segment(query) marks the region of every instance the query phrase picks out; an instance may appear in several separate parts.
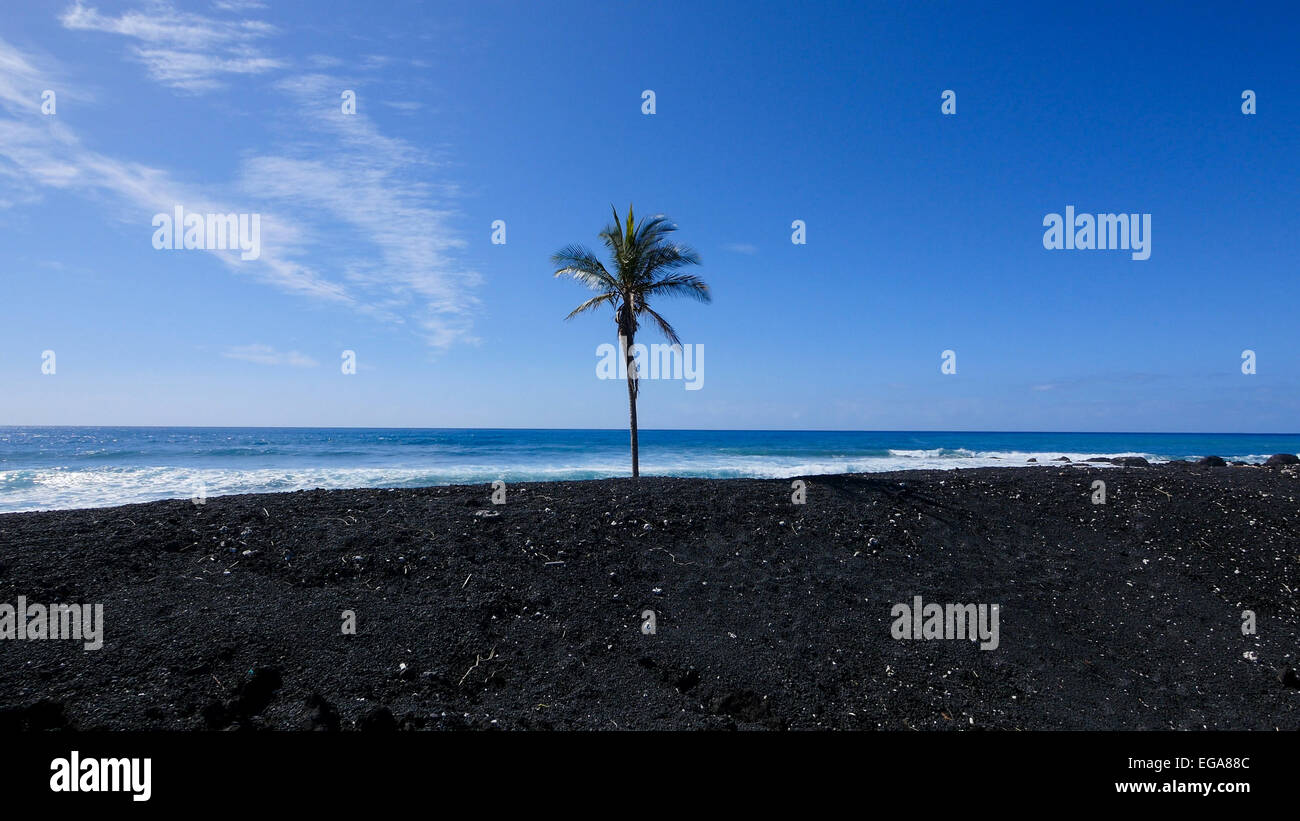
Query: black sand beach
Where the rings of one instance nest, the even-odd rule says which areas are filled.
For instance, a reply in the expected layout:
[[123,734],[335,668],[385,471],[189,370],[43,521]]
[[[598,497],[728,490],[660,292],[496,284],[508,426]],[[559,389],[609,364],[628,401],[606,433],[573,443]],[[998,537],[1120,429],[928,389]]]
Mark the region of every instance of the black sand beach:
[[[1300,484],[1295,467],[1208,467],[1174,464],[1156,467],[1055,466],[808,477],[806,505],[791,504],[791,481],[646,479],[510,485],[505,505],[492,505],[489,486],[307,492],[169,501],[108,509],[0,515],[0,602],[103,603],[106,623],[103,649],[85,652],[80,641],[0,641],[0,728],[9,729],[788,729],[1298,729],[1300,694],[1293,672],[1300,652]],[[926,602],[999,604],[999,647],[988,651],[967,640],[894,640],[890,607],[917,596]],[[1242,635],[1242,610],[1257,614],[1257,634]],[[1106,481],[1107,503],[1093,505],[1091,484]],[[656,611],[656,634],[643,634],[641,613]],[[356,635],[342,633],[344,610],[356,612]]]

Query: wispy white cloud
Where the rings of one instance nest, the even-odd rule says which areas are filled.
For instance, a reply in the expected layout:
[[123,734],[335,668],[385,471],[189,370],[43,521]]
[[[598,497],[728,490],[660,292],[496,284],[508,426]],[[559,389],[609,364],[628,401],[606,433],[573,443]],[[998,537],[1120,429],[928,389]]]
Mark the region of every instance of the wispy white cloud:
[[216,0],[213,4],[214,8],[220,11],[233,12],[238,13],[253,10],[265,9],[267,4],[258,0]]
[[358,68],[365,71],[372,71],[384,68],[395,62],[391,56],[385,55],[372,54],[366,55],[358,62]]
[[[180,181],[164,170],[133,162],[121,160],[90,149],[58,117],[39,114],[40,91],[47,82],[28,57],[0,39],[0,65],[22,67],[21,71],[6,74],[6,84],[0,87],[0,115],[0,141],[0,175],[13,183],[7,189],[26,199],[34,198],[45,188],[74,191],[95,197],[107,197],[116,217],[139,226],[142,236],[152,234],[151,215],[172,211],[177,203],[192,211],[206,213],[248,212],[251,208],[221,195],[222,187]],[[240,273],[254,276],[287,291],[333,302],[352,304],[356,301],[341,284],[329,281],[313,269],[290,256],[264,249],[259,263],[243,262],[234,251],[208,251]],[[276,214],[263,214],[262,231],[278,237],[299,236],[303,230]],[[35,111],[30,101],[38,100]]]
[[366,308],[380,317],[400,321],[409,316],[430,345],[443,348],[457,340],[473,341],[470,335],[471,315],[479,302],[472,292],[482,282],[479,275],[458,265],[453,253],[466,245],[449,226],[455,189],[429,180],[438,165],[423,152],[405,141],[384,136],[358,106],[358,114],[343,114],[336,100],[343,82],[323,74],[290,76],[276,85],[297,101],[292,110],[305,112],[313,135],[277,152],[250,157],[244,164],[241,182],[247,192],[294,208],[325,213],[348,229],[320,240],[332,246],[331,255],[345,270],[349,285],[373,297]]
[[329,55],[316,54],[309,56],[306,60],[308,67],[314,70],[336,68],[343,65],[343,60]]
[[8,105],[29,113],[39,113],[40,108],[41,74],[24,55],[11,48],[0,48],[0,100]]
[[423,104],[416,101],[384,101],[384,105],[405,114],[414,112],[423,108]]
[[269,345],[257,343],[248,345],[231,347],[222,353],[223,357],[269,366],[316,367],[320,364],[315,360],[297,351],[281,352]]
[[225,56],[170,49],[136,49],[137,55],[154,78],[164,84],[189,91],[204,91],[221,87],[222,83],[216,77],[222,74],[258,74],[280,67],[280,63],[273,59],[259,55],[249,50],[241,50]]
[[[259,41],[275,33],[275,27],[262,21],[212,18],[194,13],[180,11],[165,3],[157,3],[142,11],[129,11],[116,16],[103,14],[78,0],[59,17],[62,25],[70,30],[93,31],[124,36],[138,42],[131,51],[155,80],[171,87],[191,92],[207,91],[223,86],[222,76],[260,74],[282,66],[281,62],[259,51]],[[259,6],[228,3],[227,11],[253,9]]]
[[[240,260],[237,254],[213,251],[226,265],[292,293],[350,307],[385,322],[405,324],[435,349],[470,340],[479,275],[458,265],[454,254],[465,245],[451,225],[455,188],[435,181],[438,166],[422,148],[383,134],[361,105],[356,114],[344,115],[339,108],[339,90],[364,86],[320,73],[284,75],[272,86],[292,101],[276,111],[294,137],[242,158],[238,175],[227,183],[181,179],[166,170],[114,158],[88,148],[61,121],[39,115],[41,76],[32,59],[0,40],[0,115],[0,156],[0,180],[8,181],[0,208],[43,187],[74,190],[113,198],[123,219],[147,225],[151,216],[181,204],[192,213],[261,213],[262,253],[258,262]],[[231,50],[268,30],[249,21],[228,24],[158,6],[109,18],[78,2],[62,16],[68,28],[110,32],[166,47],[136,50],[153,80],[189,91],[211,87],[202,79],[221,69],[206,61],[230,59],[200,48]],[[260,56],[266,70],[282,65],[276,57]],[[151,51],[176,51],[153,64]]]

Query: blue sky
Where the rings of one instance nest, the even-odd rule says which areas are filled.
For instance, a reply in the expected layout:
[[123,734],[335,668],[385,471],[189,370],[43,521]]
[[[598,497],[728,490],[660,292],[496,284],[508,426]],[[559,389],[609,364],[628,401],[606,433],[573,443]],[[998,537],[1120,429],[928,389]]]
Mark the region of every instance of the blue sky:
[[[992,12],[969,4],[609,3],[37,2],[9,5],[0,24],[0,424],[313,425],[469,427],[619,427],[626,424],[626,387],[596,378],[597,345],[615,340],[610,313],[561,321],[587,292],[550,274],[549,254],[572,241],[595,246],[612,204],[670,216],[701,256],[714,303],[661,303],[685,342],[705,349],[704,388],[645,381],[639,419],[645,428],[756,428],[1293,432],[1300,407],[1296,257],[1300,74],[1294,61],[1300,14],[1286,3],[1144,10],[1122,2],[1069,10],[1022,3]],[[153,248],[153,216],[185,209],[261,215],[261,257]],[[1151,213],[1151,259],[1139,261],[1122,251],[1044,250],[1042,219],[1070,205],[1082,213]],[[341,374],[341,351],[356,351],[358,373]],[[941,374],[941,351],[956,351],[957,374]],[[943,90],[957,92],[957,114],[940,113]],[[807,223],[807,245],[790,243],[794,219]],[[1256,351],[1257,374],[1241,374],[1244,349]],[[342,91],[356,91],[356,115],[341,113]],[[1257,114],[1242,114],[1242,90],[1256,92]],[[491,243],[492,221],[506,221],[506,244]],[[56,373],[41,373],[44,350],[56,352]],[[643,90],[655,91],[655,114],[642,114]],[[55,91],[56,113],[41,113],[45,89]]]

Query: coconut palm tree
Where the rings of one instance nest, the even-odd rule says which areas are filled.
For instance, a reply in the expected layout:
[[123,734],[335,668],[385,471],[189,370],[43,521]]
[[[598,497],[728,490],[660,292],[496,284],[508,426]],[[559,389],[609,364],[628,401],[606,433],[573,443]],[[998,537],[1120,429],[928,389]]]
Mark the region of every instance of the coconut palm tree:
[[634,221],[633,210],[630,205],[624,223],[613,207],[613,221],[598,235],[610,253],[611,271],[589,249],[577,244],[566,246],[552,256],[556,277],[569,276],[599,293],[567,314],[566,320],[604,305],[614,307],[614,318],[626,366],[629,403],[632,477],[639,477],[637,405],[638,385],[633,349],[640,318],[646,315],[673,345],[681,345],[675,329],[650,305],[660,297],[686,296],[703,302],[712,300],[708,287],[699,277],[679,271],[687,266],[700,264],[699,255],[689,247],[671,242],[669,236],[677,228],[662,215],[642,219],[639,224]]

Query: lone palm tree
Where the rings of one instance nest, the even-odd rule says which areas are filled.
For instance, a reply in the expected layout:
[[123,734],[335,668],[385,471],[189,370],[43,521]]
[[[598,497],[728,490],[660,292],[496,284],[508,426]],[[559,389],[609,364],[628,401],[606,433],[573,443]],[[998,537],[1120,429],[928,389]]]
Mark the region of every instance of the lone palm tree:
[[615,308],[614,319],[626,365],[630,420],[632,477],[639,478],[639,459],[637,410],[638,382],[633,353],[634,341],[641,315],[648,316],[673,346],[681,343],[671,325],[651,307],[651,300],[659,297],[685,296],[704,302],[712,301],[708,286],[695,275],[678,272],[687,266],[701,264],[698,254],[688,246],[672,243],[668,236],[677,229],[662,214],[635,222],[630,205],[624,223],[613,207],[613,221],[598,235],[610,252],[612,272],[588,249],[578,244],[566,246],[552,256],[556,276],[571,276],[599,293],[570,312],[565,320],[607,304]]

